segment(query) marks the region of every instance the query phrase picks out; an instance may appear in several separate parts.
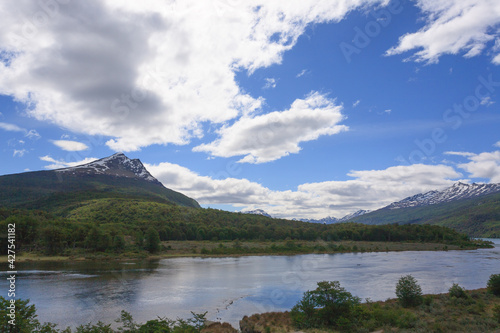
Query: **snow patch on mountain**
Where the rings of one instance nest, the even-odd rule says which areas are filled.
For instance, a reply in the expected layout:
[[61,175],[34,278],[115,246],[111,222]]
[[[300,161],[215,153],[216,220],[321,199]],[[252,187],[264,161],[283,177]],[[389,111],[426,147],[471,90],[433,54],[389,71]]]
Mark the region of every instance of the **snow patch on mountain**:
[[261,209],[254,209],[256,210],[242,211],[242,213],[247,214],[261,215],[264,216],[272,218],[272,216],[263,210]]
[[386,207],[391,210],[403,208],[424,206],[459,200],[471,198],[498,192],[500,191],[500,184],[476,184],[478,183],[468,184],[459,182],[442,191],[431,191],[419,194],[409,197],[397,202],[393,203]]
[[130,159],[122,153],[117,153],[113,155],[87,164],[73,167],[55,170],[57,172],[63,173],[82,174],[92,175],[93,174],[100,174],[111,175],[119,177],[136,178],[155,183],[159,183],[159,181],[150,174],[139,159]]
[[351,214],[349,214],[339,219],[338,222],[345,222],[349,221],[349,220],[362,215],[366,214],[370,212],[370,210],[359,210]]

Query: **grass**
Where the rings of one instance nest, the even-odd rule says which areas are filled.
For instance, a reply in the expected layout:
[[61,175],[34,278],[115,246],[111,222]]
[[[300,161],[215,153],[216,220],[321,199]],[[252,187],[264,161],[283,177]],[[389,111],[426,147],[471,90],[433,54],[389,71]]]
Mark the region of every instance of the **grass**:
[[[466,291],[466,298],[460,298],[452,297],[447,294],[424,295],[424,304],[414,308],[402,308],[396,299],[391,299],[384,302],[369,302],[361,304],[357,325],[343,331],[356,332],[478,332],[500,332],[500,324],[494,307],[500,305],[500,298],[489,293],[484,289]],[[256,314],[249,317],[245,316],[240,322],[241,332],[296,332],[288,312],[275,312],[271,313]],[[302,332],[308,333],[341,332],[330,329],[306,329]]]
[[[16,256],[16,262],[39,261],[64,261],[87,260],[109,260],[132,259],[157,259],[177,257],[209,257],[263,255],[292,255],[316,253],[321,254],[331,253],[370,252],[417,251],[434,251],[461,250],[460,246],[454,245],[447,245],[439,243],[403,242],[378,242],[356,241],[289,241],[168,241],[162,242],[163,250],[155,254],[151,254],[143,250],[139,251],[132,247],[120,253],[110,252],[87,252],[82,249],[71,249],[64,251],[63,255],[50,256],[39,252],[24,252]],[[7,262],[7,256],[0,256],[0,261]]]

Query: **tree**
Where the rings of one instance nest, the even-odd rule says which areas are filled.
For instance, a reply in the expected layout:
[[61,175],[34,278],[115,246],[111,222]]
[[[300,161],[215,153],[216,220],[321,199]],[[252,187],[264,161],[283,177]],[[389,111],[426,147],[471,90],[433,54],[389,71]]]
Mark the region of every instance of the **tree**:
[[135,243],[137,247],[142,248],[144,243],[144,236],[141,230],[138,230],[135,234]]
[[353,314],[360,304],[360,299],[356,297],[341,287],[338,281],[329,282],[327,281],[317,282],[317,289],[305,292],[302,299],[292,308],[290,315],[295,325],[301,328],[315,327],[319,327],[323,326],[332,327],[344,326],[350,323],[353,318]]
[[125,247],[125,240],[122,234],[116,234],[113,240],[113,249],[118,252],[122,252]]
[[146,231],[145,238],[145,242],[144,246],[146,250],[152,253],[157,253],[160,249],[160,239],[158,231],[152,227],[151,227]]
[[408,275],[400,278],[396,286],[396,294],[400,302],[403,307],[407,307],[416,306],[422,303],[423,300],[421,287],[418,284],[416,279],[412,275]]
[[42,241],[45,247],[47,254],[52,255],[60,253],[64,245],[64,240],[65,238],[61,228],[53,225],[49,225],[41,230]]
[[449,296],[452,297],[459,298],[463,298],[467,299],[468,297],[467,293],[466,293],[465,289],[464,289],[457,284],[455,282],[449,289]]
[[487,283],[487,288],[489,292],[497,296],[500,296],[500,274],[492,274],[489,279]]

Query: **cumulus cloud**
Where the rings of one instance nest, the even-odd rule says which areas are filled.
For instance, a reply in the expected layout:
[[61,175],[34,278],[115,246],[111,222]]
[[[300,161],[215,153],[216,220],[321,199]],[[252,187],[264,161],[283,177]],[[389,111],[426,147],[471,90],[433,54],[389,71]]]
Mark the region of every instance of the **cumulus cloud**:
[[489,180],[494,183],[500,183],[500,151],[496,151],[492,152],[485,152],[478,154],[474,154],[466,156],[470,161],[470,162],[457,165],[461,168],[465,170],[469,173],[471,177],[478,178],[485,178]]
[[310,94],[306,99],[296,99],[288,110],[275,112],[253,117],[243,117],[230,126],[222,127],[219,131],[220,138],[210,143],[197,146],[192,150],[208,152],[215,156],[225,157],[238,156],[244,156],[239,162],[262,163],[278,159],[291,153],[297,153],[301,150],[299,143],[314,140],[323,135],[332,135],[348,129],[346,125],[338,125],[345,118],[341,113],[342,107],[335,104],[334,100],[329,99],[325,96],[316,92]]
[[[388,50],[387,55],[399,54],[418,49],[411,58],[420,62],[436,63],[443,54],[462,54],[466,57],[471,57],[479,55],[488,47],[488,43],[500,40],[500,2],[496,0],[468,0],[464,1],[446,0],[417,0],[417,5],[423,13],[428,23],[417,32],[406,34],[400,38],[398,45]],[[500,54],[498,49],[494,47],[490,50],[495,54],[492,61],[496,64],[500,64]]]
[[67,140],[53,140],[52,143],[62,149],[66,151],[80,151],[89,149],[89,147],[85,144],[80,142]]
[[275,191],[249,180],[232,178],[218,179],[200,175],[184,167],[169,163],[161,163],[156,165],[146,164],[148,170],[167,187],[182,192],[204,204],[228,204],[247,209],[262,208],[275,217],[294,218],[320,218],[328,216],[335,216],[340,217],[360,209],[377,209],[408,196],[418,193],[450,186],[456,178],[462,175],[449,166],[439,165],[424,165],[398,166],[380,170],[353,171],[348,175],[354,179],[343,181],[333,181],[303,184],[293,191]]
[[50,154],[45,156],[39,157],[40,160],[51,163],[53,164],[46,165],[45,168],[50,170],[54,169],[58,169],[77,166],[80,165],[90,163],[97,160],[97,158],[86,158],[82,160],[73,162],[67,162],[63,160],[57,160],[51,157],[50,158]]
[[54,2],[50,9],[45,2],[21,0],[14,6],[1,2],[0,9],[4,29],[0,30],[0,49],[4,57],[0,63],[0,92],[28,105],[27,113],[40,120],[52,122],[75,132],[112,137],[106,144],[116,151],[133,151],[152,144],[187,144],[192,138],[203,136],[202,122],[220,124],[250,114],[261,107],[262,98],[242,92],[235,79],[235,72],[243,70],[251,73],[257,69],[280,63],[285,52],[291,49],[309,24],[340,21],[350,11],[365,5],[387,4],[388,0],[322,1],[318,0],[270,1],[256,0],[231,2],[190,0],[173,2],[159,0],[89,1]]

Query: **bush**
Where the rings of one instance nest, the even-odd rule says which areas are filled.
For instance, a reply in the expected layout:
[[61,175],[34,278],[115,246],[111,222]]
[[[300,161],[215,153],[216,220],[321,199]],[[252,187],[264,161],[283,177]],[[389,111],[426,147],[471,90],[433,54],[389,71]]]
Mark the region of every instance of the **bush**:
[[494,318],[496,319],[499,324],[500,322],[500,305],[496,305],[495,307],[494,305],[493,312]]
[[416,306],[421,304],[423,300],[421,287],[418,284],[415,278],[411,275],[407,275],[400,278],[396,286],[396,294],[400,303],[403,307],[407,307]]
[[449,296],[451,297],[468,299],[468,295],[464,289],[457,284],[454,283],[449,289]]
[[329,282],[323,281],[317,283],[317,289],[305,292],[302,299],[292,308],[290,315],[295,326],[302,328],[315,327],[320,327],[324,326],[329,327],[349,326],[360,303],[360,299],[354,296],[341,287],[338,281]]
[[495,274],[491,275],[488,281],[487,286],[488,291],[497,296],[500,296],[500,274]]

